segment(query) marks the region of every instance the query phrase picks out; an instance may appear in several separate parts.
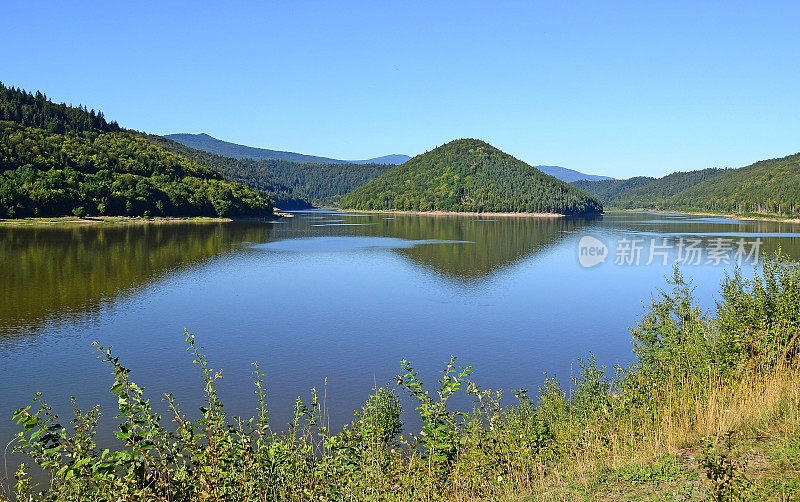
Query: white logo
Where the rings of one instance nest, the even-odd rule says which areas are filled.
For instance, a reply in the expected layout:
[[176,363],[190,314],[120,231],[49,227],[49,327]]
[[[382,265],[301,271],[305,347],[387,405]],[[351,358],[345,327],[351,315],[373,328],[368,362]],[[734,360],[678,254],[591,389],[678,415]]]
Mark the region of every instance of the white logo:
[[605,262],[608,255],[608,248],[603,242],[596,238],[591,236],[585,236],[580,239],[578,246],[578,256],[581,267],[590,268]]

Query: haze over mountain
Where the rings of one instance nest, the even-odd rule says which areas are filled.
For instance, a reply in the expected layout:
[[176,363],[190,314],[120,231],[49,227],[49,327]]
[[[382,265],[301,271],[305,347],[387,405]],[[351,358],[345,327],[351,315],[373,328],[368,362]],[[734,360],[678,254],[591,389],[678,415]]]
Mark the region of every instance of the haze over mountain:
[[205,133],[196,134],[178,133],[163,136],[167,138],[192,148],[227,157],[240,159],[245,158],[257,160],[277,160],[301,163],[344,164],[382,164],[399,165],[411,158],[402,154],[392,154],[365,160],[342,160],[284,151],[273,150],[242,145],[217,139]]
[[553,166],[537,165],[536,168],[543,172],[568,183],[580,180],[598,181],[603,180],[613,180],[614,178],[606,176],[587,174],[571,169],[558,166]]
[[555,213],[569,215],[597,214],[602,212],[602,203],[584,192],[517,159],[482,141],[474,139],[461,139],[452,141],[433,150],[417,156],[400,166],[394,168],[342,197],[341,206],[346,209],[475,212],[508,212]]

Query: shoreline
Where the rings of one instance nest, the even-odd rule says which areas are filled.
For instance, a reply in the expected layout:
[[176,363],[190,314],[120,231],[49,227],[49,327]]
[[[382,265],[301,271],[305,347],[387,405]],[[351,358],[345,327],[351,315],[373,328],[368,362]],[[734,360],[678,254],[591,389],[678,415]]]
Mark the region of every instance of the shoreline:
[[429,216],[474,216],[524,218],[562,218],[567,216],[559,213],[502,212],[468,212],[446,211],[422,211],[400,210],[366,210],[344,209],[339,208],[338,210],[344,213],[388,214],[399,214]]
[[762,221],[792,223],[800,224],[800,218],[795,218],[767,213],[746,213],[742,214],[728,213],[719,213],[699,211],[660,210],[646,209],[623,209],[609,208],[605,213],[621,213],[640,212],[658,214],[671,214],[691,216],[720,217],[745,221]]
[[282,218],[288,216],[277,213],[269,218],[231,218],[209,217],[153,217],[149,218],[124,216],[101,216],[80,218],[73,216],[47,217],[36,217],[13,219],[0,219],[0,228],[7,227],[34,226],[48,227],[61,226],[121,225],[162,225],[184,223],[208,224],[213,223],[226,223],[236,221],[263,221]]

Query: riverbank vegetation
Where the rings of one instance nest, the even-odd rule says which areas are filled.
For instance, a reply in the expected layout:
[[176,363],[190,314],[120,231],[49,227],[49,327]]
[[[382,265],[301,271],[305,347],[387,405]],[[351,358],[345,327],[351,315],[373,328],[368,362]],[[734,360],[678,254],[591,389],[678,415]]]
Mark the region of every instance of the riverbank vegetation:
[[[593,498],[643,499],[784,500],[800,491],[800,369],[798,363],[800,316],[800,266],[777,254],[750,280],[737,272],[723,282],[715,314],[706,316],[693,300],[691,287],[676,269],[669,288],[654,298],[632,330],[634,363],[610,375],[592,356],[581,362],[581,371],[569,384],[550,378],[535,392],[513,391],[509,404],[501,403],[502,392],[482,388],[472,379],[472,370],[449,360],[436,384],[423,383],[411,363],[404,361],[394,382],[374,390],[352,422],[336,433],[328,428],[324,405],[315,390],[308,401],[297,400],[289,430],[272,429],[261,370],[254,370],[256,414],[247,420],[228,416],[215,390],[221,374],[213,370],[189,333],[185,338],[204,382],[205,404],[194,420],[167,394],[169,417],[161,418],[116,354],[98,345],[99,356],[113,373],[111,391],[118,397],[118,448],[102,449],[92,439],[101,413],[98,407],[76,412],[69,423],[56,417],[40,395],[14,415],[23,430],[13,445],[49,473],[50,486],[33,486],[26,467],[20,467],[6,485],[5,494],[51,500],[282,500],[578,499]],[[422,422],[422,431],[403,431],[398,391],[408,394]],[[469,394],[476,403],[471,411],[460,411],[451,404],[460,393]]]

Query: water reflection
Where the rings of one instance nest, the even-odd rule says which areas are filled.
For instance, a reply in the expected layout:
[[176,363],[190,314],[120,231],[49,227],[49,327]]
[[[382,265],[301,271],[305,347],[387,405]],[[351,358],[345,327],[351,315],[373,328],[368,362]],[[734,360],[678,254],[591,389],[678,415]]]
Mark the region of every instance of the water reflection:
[[234,249],[237,243],[268,241],[272,226],[267,224],[173,223],[154,225],[92,225],[58,228],[29,226],[0,228],[0,338],[35,331],[48,320],[74,317],[78,315],[97,312],[104,303],[143,287],[173,271],[187,268]]
[[699,239],[705,248],[718,238],[762,238],[761,251],[771,253],[779,249],[793,257],[800,257],[800,228],[797,224],[768,221],[747,221],[656,213],[615,213],[592,219],[554,218],[483,218],[472,216],[448,216],[356,214],[327,211],[300,212],[279,222],[186,223],[163,225],[93,225],[70,227],[0,227],[0,339],[23,333],[34,333],[51,320],[68,320],[97,313],[104,304],[137,291],[175,271],[191,268],[221,255],[244,249],[244,244],[266,245],[263,251],[329,252],[382,247],[440,276],[466,284],[487,280],[494,274],[578,235],[592,233],[602,237],[613,253],[614,241],[621,238],[664,239],[673,246],[682,238]]
[[[584,229],[590,220],[570,218],[480,218],[473,216],[439,216],[398,214],[393,216],[317,212],[313,213],[298,213],[291,228],[275,233],[274,238],[291,238],[299,236],[352,236],[381,238],[385,237],[426,244],[409,246],[391,246],[393,251],[414,262],[449,278],[467,282],[482,279],[529,256],[542,251],[556,244],[569,233]],[[328,218],[338,224],[327,224]]]

